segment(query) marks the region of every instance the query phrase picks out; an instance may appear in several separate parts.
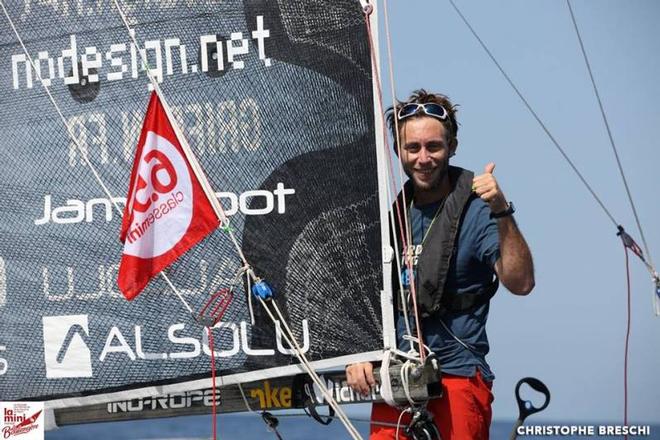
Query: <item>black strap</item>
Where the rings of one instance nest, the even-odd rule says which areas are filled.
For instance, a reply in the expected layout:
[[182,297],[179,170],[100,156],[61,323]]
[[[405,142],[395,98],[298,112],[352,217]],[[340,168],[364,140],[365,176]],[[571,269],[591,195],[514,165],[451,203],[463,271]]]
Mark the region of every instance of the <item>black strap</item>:
[[[464,312],[476,309],[485,304],[494,296],[499,286],[499,282],[496,277],[491,283],[473,292],[464,292],[460,294],[452,292],[445,292],[441,305],[437,313],[441,315],[447,312]],[[404,311],[399,300],[397,304],[399,311]]]
[[335,412],[332,406],[328,406],[328,416],[323,416],[318,413],[316,409],[316,405],[311,397],[310,399],[306,400],[304,410],[307,415],[311,417],[319,423],[326,426],[331,423],[335,416]]
[[462,312],[475,309],[487,303],[495,294],[499,286],[499,282],[496,277],[491,283],[486,286],[481,288],[474,292],[466,292],[459,294],[446,292],[442,302],[442,306],[445,311],[454,312]]

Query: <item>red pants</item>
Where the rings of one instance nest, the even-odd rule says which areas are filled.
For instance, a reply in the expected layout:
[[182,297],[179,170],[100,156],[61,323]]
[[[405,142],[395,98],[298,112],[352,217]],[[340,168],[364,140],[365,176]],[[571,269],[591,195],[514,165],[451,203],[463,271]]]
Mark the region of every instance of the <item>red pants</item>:
[[[443,397],[439,399],[433,399],[428,402],[427,410],[432,413],[435,422],[439,429],[442,440],[488,440],[492,413],[491,404],[494,398],[491,392],[492,383],[484,381],[478,370],[474,377],[465,377],[450,375],[442,376]],[[371,422],[383,422],[396,424],[401,411],[384,403],[374,403],[372,409]],[[370,440],[394,440],[396,433],[396,427],[384,426],[371,424]],[[410,414],[405,414],[402,419],[398,440],[405,440],[404,430],[410,420]]]

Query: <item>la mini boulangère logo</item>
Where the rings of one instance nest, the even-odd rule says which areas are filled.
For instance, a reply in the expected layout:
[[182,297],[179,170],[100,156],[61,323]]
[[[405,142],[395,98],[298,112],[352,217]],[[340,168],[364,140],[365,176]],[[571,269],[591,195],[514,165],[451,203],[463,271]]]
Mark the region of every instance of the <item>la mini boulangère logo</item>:
[[1,431],[3,439],[34,440],[44,440],[44,410],[43,402],[0,402],[0,413],[2,416],[2,426]]

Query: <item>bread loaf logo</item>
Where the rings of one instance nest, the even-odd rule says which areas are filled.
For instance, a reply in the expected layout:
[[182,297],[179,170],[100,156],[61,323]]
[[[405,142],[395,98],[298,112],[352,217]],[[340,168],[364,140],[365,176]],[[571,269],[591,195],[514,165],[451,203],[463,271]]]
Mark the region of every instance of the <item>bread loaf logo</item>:
[[44,425],[43,402],[0,402],[0,414],[2,414],[2,426],[1,430],[3,439],[40,440],[44,440]]

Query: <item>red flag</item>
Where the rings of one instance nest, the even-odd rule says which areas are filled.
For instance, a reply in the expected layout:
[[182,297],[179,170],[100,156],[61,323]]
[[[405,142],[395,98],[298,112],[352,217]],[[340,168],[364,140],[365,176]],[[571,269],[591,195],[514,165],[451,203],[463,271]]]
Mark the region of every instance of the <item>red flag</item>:
[[139,294],[151,279],[219,226],[219,221],[209,200],[196,177],[184,152],[157,94],[153,92],[150,100],[132,168],[128,197],[124,212],[120,238],[124,245],[118,276],[118,286],[129,301]]

